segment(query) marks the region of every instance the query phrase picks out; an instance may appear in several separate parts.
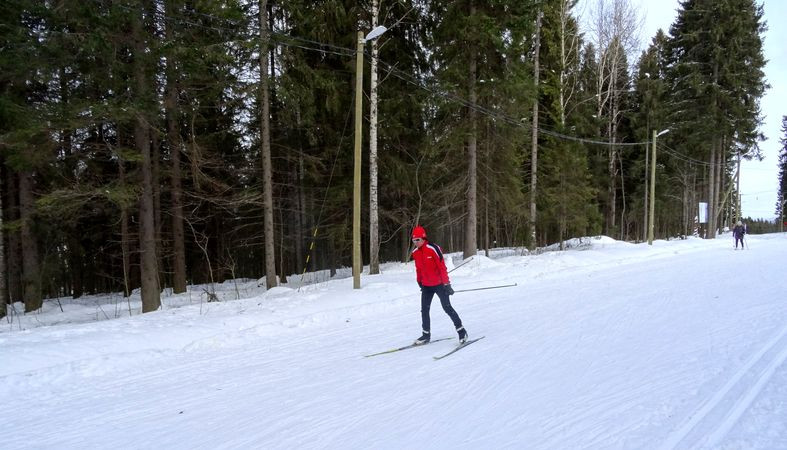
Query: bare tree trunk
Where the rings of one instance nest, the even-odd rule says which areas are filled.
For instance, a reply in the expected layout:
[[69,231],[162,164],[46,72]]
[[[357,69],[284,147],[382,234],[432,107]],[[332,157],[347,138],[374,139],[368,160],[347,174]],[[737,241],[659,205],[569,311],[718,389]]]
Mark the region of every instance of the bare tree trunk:
[[[122,203],[121,208],[120,226],[121,224],[121,243],[122,263],[123,279],[124,297],[128,297],[131,295],[130,274],[130,248],[129,244],[130,240],[129,221],[128,207]],[[125,188],[126,184],[126,180],[124,163],[123,159],[119,159],[119,180],[122,188]]]
[[401,261],[405,263],[409,261],[410,257],[410,241],[411,243],[409,232],[408,224],[404,224],[400,229],[401,255]]
[[[23,301],[22,265],[22,255],[20,233],[12,230],[8,235],[7,263],[8,273],[8,288],[9,302],[12,303]],[[6,210],[8,219],[12,221],[19,219],[19,205],[18,176],[12,171],[8,169],[6,180],[8,204]]]
[[490,253],[490,243],[489,220],[489,195],[490,197],[489,188],[489,177],[485,177],[484,196],[484,244],[485,256],[489,257]]
[[689,188],[686,182],[684,181],[683,195],[682,228],[683,235],[686,236],[688,235],[689,222],[690,208],[690,204],[692,204],[689,193]]
[[40,308],[42,304],[40,288],[40,269],[37,240],[32,228],[35,205],[33,190],[33,182],[32,173],[28,171],[19,172],[19,198],[21,229],[22,267],[22,276],[23,294],[25,306],[25,312],[31,312]]
[[538,129],[539,107],[539,95],[540,91],[539,80],[539,64],[541,21],[542,13],[539,9],[537,16],[535,41],[534,70],[534,78],[535,92],[533,104],[532,134],[531,151],[531,175],[530,198],[530,250],[534,250],[537,245],[536,232],[537,210],[536,206],[537,192],[537,178],[538,146]]
[[[467,146],[468,166],[468,186],[466,196],[465,234],[464,245],[463,258],[468,258],[475,255],[477,251],[477,135],[476,112],[474,108],[477,102],[476,84],[477,70],[477,56],[474,52],[471,56],[469,79],[469,99],[471,106],[468,110],[468,117],[470,124],[470,132],[468,136]],[[475,11],[474,6],[471,6],[471,16]]]
[[[173,253],[173,292],[177,294],[187,291],[185,244],[185,235],[183,219],[182,179],[181,160],[182,144],[179,127],[175,115],[174,104],[172,109],[168,114],[168,139],[170,148],[171,166],[171,190],[172,212],[171,220]],[[174,88],[168,93],[169,101],[174,100],[177,95]]]
[[[484,190],[483,194],[484,204],[484,236],[483,236],[485,256],[489,257],[490,253],[489,208],[489,203],[491,195],[489,185],[489,181],[490,177],[488,172],[484,178]],[[484,156],[486,161],[490,161],[491,143],[492,137],[489,128],[489,124],[487,123],[485,138],[486,145],[484,147]]]
[[[560,67],[559,90],[559,119],[562,131],[566,126],[566,113],[569,104],[578,88],[577,78],[569,78],[569,73],[577,64],[579,57],[579,41],[576,29],[569,35],[569,23],[573,18],[571,12],[572,0],[560,0],[559,10],[560,18]],[[562,250],[564,240],[567,234],[568,212],[565,202],[561,202],[559,209],[559,239]],[[566,182],[565,177],[561,175],[560,180],[561,187],[565,186]]]
[[721,214],[720,213],[723,208],[721,201],[721,194],[723,187],[723,182],[725,177],[722,176],[722,168],[724,164],[725,154],[721,141],[720,139],[717,151],[717,159],[715,168],[716,172],[715,178],[716,182],[716,187],[714,191],[714,200],[716,215],[715,221],[717,230],[721,227],[722,223],[720,221]]
[[279,235],[280,249],[279,253],[280,257],[280,267],[279,271],[281,284],[287,283],[287,274],[285,257],[286,253],[284,249],[285,236],[284,227],[285,221],[283,208],[279,208],[280,222],[280,230]]
[[[611,109],[608,126],[608,133],[610,144],[608,152],[608,215],[606,220],[607,224],[607,235],[613,237],[617,225],[616,221],[617,183],[617,166],[616,162],[617,158],[617,150],[616,143],[618,104],[618,97],[617,93],[613,93],[610,101]],[[617,83],[617,73],[612,73],[612,82]]]
[[269,63],[268,59],[269,39],[267,0],[259,0],[259,16],[261,40],[260,55],[260,69],[261,121],[261,133],[263,181],[264,225],[265,266],[266,280],[266,288],[269,289],[276,286],[275,248],[273,214],[272,183],[272,170],[270,140],[270,110],[269,87]]
[[165,252],[164,248],[165,244],[162,238],[162,230],[163,226],[162,221],[161,198],[161,160],[160,139],[158,135],[158,131],[153,127],[149,127],[149,131],[151,138],[152,186],[153,192],[154,232],[156,246],[157,272],[157,278],[159,287],[168,285],[166,266],[162,256]]
[[8,302],[6,272],[6,264],[4,240],[3,219],[3,193],[2,174],[0,174],[0,318],[5,317],[7,313],[6,305]]
[[611,145],[608,151],[608,186],[606,216],[606,234],[612,235],[616,226],[616,149],[615,145],[617,128],[620,112],[620,97],[617,84],[626,68],[623,62],[623,54],[633,52],[638,46],[637,37],[641,24],[636,12],[627,0],[597,0],[591,29],[599,52],[598,73],[596,85],[597,117],[603,117],[606,108],[607,132]]
[[716,213],[716,205],[714,199],[716,198],[715,191],[716,185],[715,178],[716,172],[715,168],[716,156],[716,144],[714,140],[712,145],[711,152],[709,159],[710,164],[709,169],[708,196],[708,237],[713,239],[716,235],[716,219],[715,221]]
[[[160,299],[155,231],[155,217],[153,191],[153,170],[150,143],[150,132],[148,122],[143,115],[143,111],[138,110],[134,130],[135,145],[142,158],[141,166],[142,180],[142,195],[140,201],[140,264],[142,309],[143,313],[157,310],[161,306]],[[150,87],[145,72],[145,66],[143,60],[145,52],[145,41],[143,37],[142,22],[142,13],[134,13],[132,28],[134,44],[134,75],[137,98],[148,98]]]
[[308,229],[306,223],[307,216],[304,183],[304,162],[302,152],[299,152],[298,158],[297,177],[296,175],[297,202],[298,210],[297,208],[298,226],[296,232],[297,269],[302,270],[306,270],[306,260],[311,259],[305,255],[304,244],[307,238],[304,230]]
[[[178,94],[179,88],[176,78],[176,68],[173,60],[168,60],[166,70],[167,84],[164,104],[167,123],[167,138],[171,161],[171,175],[170,182],[172,209],[171,219],[172,235],[172,246],[173,256],[172,265],[173,277],[172,281],[173,293],[185,293],[187,288],[185,245],[185,235],[183,219],[183,213],[181,153],[183,148],[178,117]],[[176,14],[173,2],[169,0],[166,9],[170,15]],[[167,29],[170,39],[174,34]]]
[[160,169],[160,141],[156,130],[150,129],[151,143],[152,180],[154,213],[155,235],[157,246],[158,261],[161,261],[160,255],[162,242],[161,233],[162,228],[161,207]]
[[[709,206],[709,212],[708,216],[709,226],[709,238],[715,238],[717,226],[716,216],[717,204],[716,200],[718,196],[717,191],[717,172],[716,168],[717,156],[717,151],[720,151],[719,146],[719,139],[714,136],[711,146],[710,164],[709,196],[708,200]],[[718,61],[713,66],[713,76],[714,84],[718,83]],[[713,104],[713,111],[716,111],[718,107],[718,100],[714,93]],[[714,40],[718,42],[718,37]]]
[[[377,70],[379,49],[376,40],[372,40],[371,44],[370,99],[370,159],[369,163],[370,171],[370,229],[369,233],[370,245],[370,274],[379,274],[379,249],[380,243],[379,239],[378,206],[378,172],[377,149],[377,120],[378,98],[377,91],[378,77]],[[379,5],[378,0],[372,0],[372,21],[371,28],[373,29],[378,25]]]

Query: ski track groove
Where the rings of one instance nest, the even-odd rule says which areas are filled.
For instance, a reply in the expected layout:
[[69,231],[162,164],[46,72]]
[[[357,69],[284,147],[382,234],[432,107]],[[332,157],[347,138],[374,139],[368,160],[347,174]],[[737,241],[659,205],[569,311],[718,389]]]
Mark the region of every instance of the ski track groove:
[[[778,369],[787,359],[787,326],[785,326],[740,368],[729,379],[722,387],[686,420],[680,428],[669,436],[659,449],[664,450],[678,448],[715,448],[744,414]],[[768,356],[777,351],[776,355]]]

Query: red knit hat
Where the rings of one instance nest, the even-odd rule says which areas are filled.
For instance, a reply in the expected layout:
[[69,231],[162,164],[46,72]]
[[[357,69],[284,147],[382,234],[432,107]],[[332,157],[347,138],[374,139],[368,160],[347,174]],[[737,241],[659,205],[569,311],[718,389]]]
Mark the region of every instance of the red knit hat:
[[419,225],[414,228],[412,234],[412,238],[424,238],[426,237],[426,233],[425,229],[421,226]]

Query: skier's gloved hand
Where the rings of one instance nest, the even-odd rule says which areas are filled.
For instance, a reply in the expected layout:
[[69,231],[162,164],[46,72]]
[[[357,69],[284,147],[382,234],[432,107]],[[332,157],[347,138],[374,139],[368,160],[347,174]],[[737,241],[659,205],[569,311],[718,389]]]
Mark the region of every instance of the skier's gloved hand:
[[418,282],[419,289],[422,290],[423,288],[423,286],[421,282]]
[[454,294],[454,290],[452,288],[450,283],[444,285],[444,289],[445,291],[449,296]]

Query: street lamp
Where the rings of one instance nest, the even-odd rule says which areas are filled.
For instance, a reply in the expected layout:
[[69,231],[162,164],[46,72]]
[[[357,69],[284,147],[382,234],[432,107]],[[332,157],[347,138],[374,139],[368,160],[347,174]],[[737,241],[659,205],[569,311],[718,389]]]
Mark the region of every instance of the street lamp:
[[363,50],[365,42],[375,39],[387,31],[385,26],[377,26],[364,37],[363,32],[359,31],[357,35],[357,41],[355,95],[355,134],[354,157],[354,181],[353,204],[353,262],[352,268],[354,289],[360,289],[360,274],[362,269],[360,224],[361,218],[361,170],[362,156],[361,152],[362,136],[362,94],[363,72]]
[[654,238],[654,224],[655,202],[655,178],[656,156],[656,143],[657,137],[665,134],[669,132],[669,128],[657,133],[655,129],[653,131],[653,138],[651,163],[650,186],[650,198],[648,228],[648,244],[651,246]]

